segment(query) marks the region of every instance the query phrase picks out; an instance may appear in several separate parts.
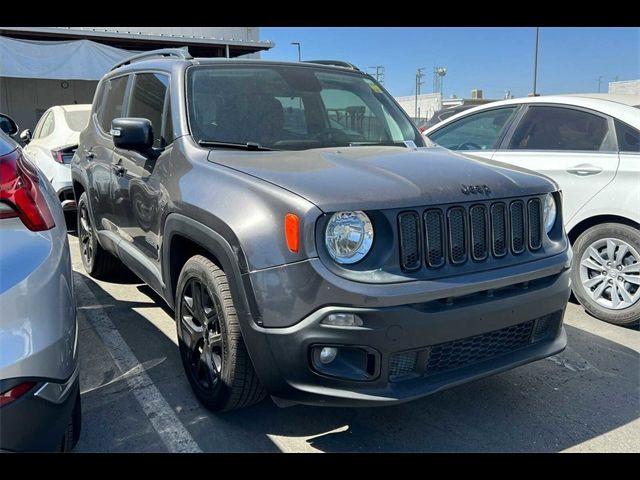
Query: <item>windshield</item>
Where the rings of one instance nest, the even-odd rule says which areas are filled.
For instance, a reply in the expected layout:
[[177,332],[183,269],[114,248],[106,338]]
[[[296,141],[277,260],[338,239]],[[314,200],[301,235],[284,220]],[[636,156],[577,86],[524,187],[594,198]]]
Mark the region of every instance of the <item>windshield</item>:
[[359,73],[339,72],[308,66],[235,65],[231,66],[198,66],[188,69],[187,84],[188,113],[191,132],[196,141],[203,143],[211,142],[258,145],[264,148],[283,150],[299,150],[328,147],[368,145],[404,145],[404,141],[412,141],[418,146],[424,146],[423,139],[407,117],[378,84],[369,77]]
[[85,110],[65,110],[64,113],[65,119],[70,129],[77,132],[81,132],[88,124],[90,113],[90,107]]

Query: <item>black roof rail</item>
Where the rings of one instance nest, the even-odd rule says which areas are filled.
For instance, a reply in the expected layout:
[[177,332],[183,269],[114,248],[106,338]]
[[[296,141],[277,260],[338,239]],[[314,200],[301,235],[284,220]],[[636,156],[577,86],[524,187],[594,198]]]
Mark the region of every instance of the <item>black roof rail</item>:
[[324,65],[337,66],[350,69],[355,70],[359,72],[361,71],[358,67],[351,63],[343,61],[337,60],[305,60],[304,63],[312,63]]
[[193,59],[187,49],[175,48],[167,48],[163,49],[158,49],[134,55],[125,59],[122,61],[115,64],[110,70],[111,71],[128,64],[148,58],[157,57],[174,57],[188,60]]

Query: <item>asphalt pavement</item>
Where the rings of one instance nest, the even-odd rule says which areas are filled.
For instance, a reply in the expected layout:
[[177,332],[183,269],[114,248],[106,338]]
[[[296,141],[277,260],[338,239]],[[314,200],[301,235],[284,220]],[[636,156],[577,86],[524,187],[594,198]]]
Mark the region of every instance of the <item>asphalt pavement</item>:
[[640,452],[640,331],[602,323],[585,313],[579,305],[569,304],[565,319],[569,345],[563,353],[498,375],[450,389],[416,401],[390,407],[362,408],[276,407],[269,398],[250,408],[217,415],[202,407],[190,390],[179,357],[173,316],[160,298],[132,275],[125,275],[116,282],[99,282],[87,276],[80,260],[77,236],[69,234],[78,307],[83,425],[77,452],[406,452]]

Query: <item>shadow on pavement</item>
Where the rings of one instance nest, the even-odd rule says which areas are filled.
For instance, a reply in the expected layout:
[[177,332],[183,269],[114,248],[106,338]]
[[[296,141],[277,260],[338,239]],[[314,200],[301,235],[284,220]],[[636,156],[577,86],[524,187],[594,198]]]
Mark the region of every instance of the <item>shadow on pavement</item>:
[[[505,373],[451,389],[413,402],[390,407],[348,409],[298,406],[279,409],[268,399],[253,407],[223,414],[214,414],[201,407],[191,392],[183,372],[176,345],[167,335],[134,309],[165,304],[146,286],[137,289],[148,297],[149,302],[128,302],[115,300],[95,282],[83,277],[101,304],[110,306],[105,310],[141,364],[156,364],[147,372],[203,451],[259,451],[298,450],[306,445],[325,452],[350,452],[499,451],[560,451],[597,437],[637,419],[640,414],[638,398],[640,356],[637,351],[571,326],[566,326],[570,345],[563,353]],[[85,404],[118,401],[94,397],[105,393],[98,389],[83,396]],[[147,421],[141,413],[140,424]]]

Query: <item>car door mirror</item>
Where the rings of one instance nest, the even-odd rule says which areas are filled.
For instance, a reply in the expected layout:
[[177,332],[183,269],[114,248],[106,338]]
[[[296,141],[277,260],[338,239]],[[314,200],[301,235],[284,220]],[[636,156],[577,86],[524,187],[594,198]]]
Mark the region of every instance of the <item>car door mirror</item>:
[[19,137],[25,144],[28,144],[32,139],[32,134],[30,130],[28,129],[26,129],[22,131]]
[[114,144],[117,148],[136,151],[146,156],[150,156],[153,151],[153,130],[150,120],[142,118],[117,118],[112,121],[110,133],[113,138]]
[[18,126],[12,118],[7,115],[0,113],[0,129],[8,135],[13,136],[18,132]]

